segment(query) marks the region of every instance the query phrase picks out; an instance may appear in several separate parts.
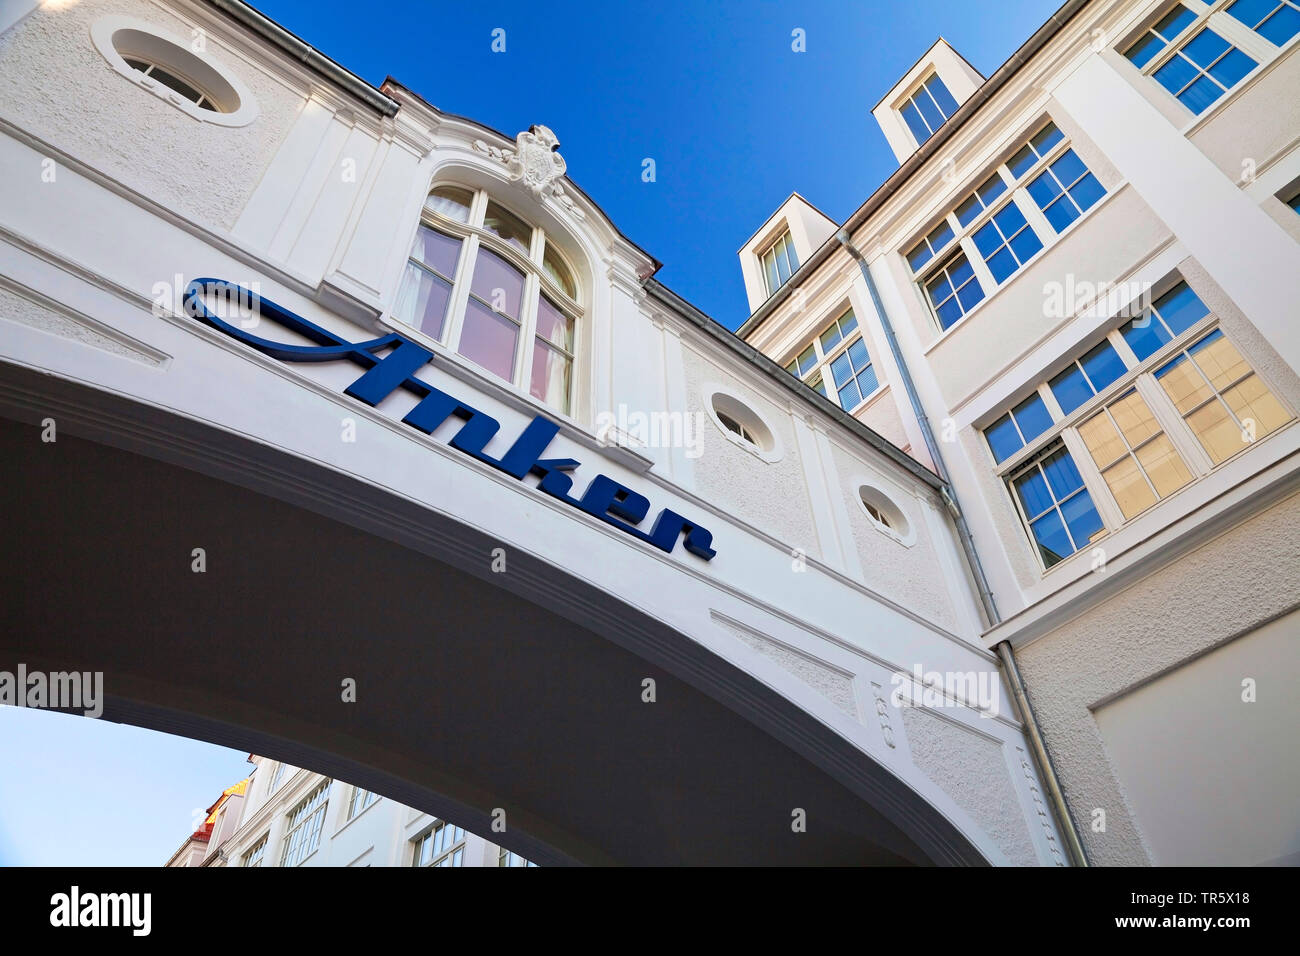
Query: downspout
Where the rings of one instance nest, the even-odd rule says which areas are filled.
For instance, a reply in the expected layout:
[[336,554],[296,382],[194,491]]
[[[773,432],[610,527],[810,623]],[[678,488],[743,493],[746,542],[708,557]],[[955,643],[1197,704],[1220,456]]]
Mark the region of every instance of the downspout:
[[[882,327],[927,448],[941,482],[940,494],[953,519],[967,564],[974,578],[987,623],[991,626],[998,624],[1001,619],[967,522],[957,498],[927,415],[921,403],[911,374],[865,258],[853,244],[847,231],[840,228],[835,237],[842,247],[856,260]],[[1034,761],[1048,791],[1048,797],[1073,865],[1084,867],[1090,866],[1067,805],[1009,642],[1003,640],[995,648],[1025,727]]]

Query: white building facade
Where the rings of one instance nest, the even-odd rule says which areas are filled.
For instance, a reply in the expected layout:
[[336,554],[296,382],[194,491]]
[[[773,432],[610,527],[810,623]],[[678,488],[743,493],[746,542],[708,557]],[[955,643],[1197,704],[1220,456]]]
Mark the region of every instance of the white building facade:
[[[739,334],[842,408],[941,472],[965,517],[990,595],[984,645],[1011,645],[1088,856],[1101,864],[1294,863],[1300,850],[1300,778],[1287,736],[1300,714],[1286,689],[1300,666],[1296,427],[1300,267],[1300,6],[1291,2],[1069,2],[992,77],[983,79],[941,39],[873,111],[901,166],[843,226],[807,231],[808,205],[794,196],[740,253],[753,314]],[[758,274],[767,241],[788,231],[801,267],[784,283]]]
[[[904,167],[843,229],[795,194],[740,252],[753,310],[739,340],[650,278],[657,267],[569,178],[546,126],[511,137],[438,109],[393,80],[376,90],[238,0],[11,1],[0,7],[0,422],[11,487],[27,501],[6,544],[42,584],[39,602],[13,582],[0,657],[104,671],[108,717],[240,747],[299,770],[270,794],[253,780],[227,866],[252,854],[287,865],[400,864],[418,845],[491,864],[495,844],[434,834],[443,821],[539,863],[914,863],[1022,865],[1175,862],[1183,845],[1202,862],[1262,862],[1295,853],[1295,773],[1279,735],[1295,718],[1274,688],[1249,712],[1180,708],[1193,689],[1277,676],[1294,664],[1296,265],[1295,44],[1225,24],[1223,5],[1184,4],[1196,17],[1139,69],[1124,53],[1166,14],[1150,3],[1073,2],[987,82],[941,42],[876,110]],[[1219,25],[1253,64],[1193,120],[1153,75],[1205,24]],[[1169,813],[1204,760],[1234,760],[1248,735],[1263,794],[1228,838],[1209,832],[1216,792],[1203,786],[1183,816]],[[1151,285],[1158,317],[1126,333],[1122,298],[1095,309],[1063,292],[1059,319],[1044,315],[1044,286],[1070,277]],[[1115,377],[1067,413],[1053,385],[1076,357],[1088,388],[1101,341]],[[1217,714],[1212,748],[1199,729],[1175,736],[1167,772],[1152,768],[1153,722]],[[1141,403],[1148,432],[1114,438],[1115,457],[1090,467],[1088,437]],[[1196,366],[1213,396],[1170,389]],[[1074,205],[1045,200],[1049,170]],[[1226,417],[1252,440],[1228,451]],[[1245,148],[1255,163],[1249,184],[1234,179]],[[1036,394],[1039,432],[1017,418]],[[357,792],[386,796],[353,812]],[[1227,410],[1201,428],[1207,401]],[[990,429],[1024,447],[988,444]]]

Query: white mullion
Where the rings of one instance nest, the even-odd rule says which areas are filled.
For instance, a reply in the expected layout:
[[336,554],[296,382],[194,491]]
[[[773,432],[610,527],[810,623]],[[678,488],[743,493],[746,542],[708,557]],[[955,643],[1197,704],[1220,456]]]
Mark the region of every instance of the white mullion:
[[1213,469],[1214,463],[1164,389],[1155,378],[1154,369],[1139,376],[1135,383],[1139,392],[1147,402],[1149,408],[1192,474],[1194,479],[1206,474]]
[[537,312],[539,308],[540,282],[536,273],[530,272],[524,275],[523,300],[521,304],[518,331],[521,341],[516,351],[515,362],[512,382],[527,392],[531,383],[524,382],[524,375],[530,373],[535,344],[535,333]]
[[[999,287],[999,283],[995,280],[974,242],[973,231],[959,237],[958,242],[982,287],[985,299],[991,297]],[[929,297],[922,286],[923,293],[928,301]],[[937,315],[936,310],[932,304],[931,311]],[[963,307],[963,320],[967,310]],[[952,284],[949,277],[949,284]]]
[[1082,438],[1078,433],[1076,425],[1062,430],[1061,437],[1075,464],[1091,497],[1092,501],[1108,532],[1113,532],[1122,526],[1126,520],[1106,481]]
[[463,245],[447,319],[446,347],[451,351],[458,352],[466,313],[470,286],[480,244],[479,236],[472,234],[463,240]]

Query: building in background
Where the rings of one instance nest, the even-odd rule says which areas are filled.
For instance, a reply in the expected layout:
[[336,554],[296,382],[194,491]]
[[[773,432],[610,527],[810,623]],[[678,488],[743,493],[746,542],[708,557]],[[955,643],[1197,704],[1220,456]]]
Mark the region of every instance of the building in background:
[[[796,195],[787,200],[739,253],[752,315],[738,333],[809,387],[938,471],[968,529],[986,591],[984,646],[1011,646],[1091,860],[1107,864],[1300,863],[1300,767],[1291,755],[1300,704],[1288,690],[1300,677],[1300,427],[1300,245],[1300,5],[1292,0],[1079,1],[1067,3],[992,77],[983,78],[942,39],[927,50],[873,112],[901,166],[841,227]],[[888,500],[865,504],[886,538],[897,520]]]
[[266,867],[275,866],[349,866],[528,867],[536,864],[448,822],[380,797],[376,793],[253,754],[248,759],[256,768],[251,777],[225,792],[209,811],[208,818],[167,863],[167,867],[204,866]]
[[504,813],[503,845],[541,863],[1121,864],[1283,862],[1300,853],[1300,782],[1286,735],[1297,722],[1298,519],[1300,71],[1293,0],[1071,0],[987,80],[939,40],[873,110],[901,168],[841,226],[794,193],[739,251],[752,316],[734,337],[651,277],[658,267],[567,177],[554,132],[539,124],[513,138],[437,108],[393,79],[375,89],[238,0],[134,0],[58,5],[21,0],[0,7],[0,463],[19,509],[5,542],[42,590],[4,580],[0,665],[25,658],[105,672],[106,716],[319,766],[394,800],[259,757],[235,828],[229,799],[175,858],[224,865],[492,864],[502,851],[475,837]]

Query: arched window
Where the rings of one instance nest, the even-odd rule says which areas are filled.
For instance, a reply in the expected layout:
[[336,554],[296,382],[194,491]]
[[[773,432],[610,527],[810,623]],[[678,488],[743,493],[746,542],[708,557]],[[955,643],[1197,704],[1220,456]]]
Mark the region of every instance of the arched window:
[[716,411],[718,418],[727,429],[745,441],[757,446],[758,442],[753,434],[742,424],[723,412]]
[[411,251],[392,316],[423,332],[488,372],[520,388],[562,413],[570,413],[576,326],[582,314],[575,275],[550,237],[479,190],[444,183],[431,191]]
[[198,88],[193,82],[183,79],[167,68],[151,61],[125,55],[124,61],[133,69],[174,91],[200,108],[218,112],[228,112],[211,94]]
[[863,484],[858,487],[858,500],[865,512],[879,530],[903,544],[910,545],[916,538],[905,513],[891,497],[873,485]]

